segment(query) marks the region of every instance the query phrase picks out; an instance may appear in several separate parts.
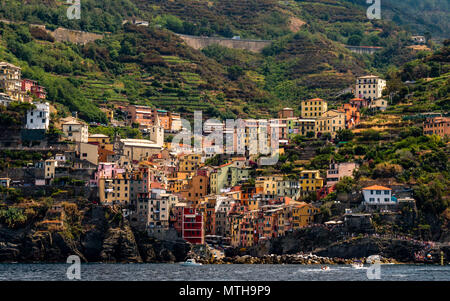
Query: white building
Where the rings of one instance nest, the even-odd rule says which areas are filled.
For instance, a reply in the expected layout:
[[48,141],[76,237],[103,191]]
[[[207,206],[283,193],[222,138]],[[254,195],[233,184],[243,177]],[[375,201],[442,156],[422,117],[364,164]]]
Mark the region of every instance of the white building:
[[364,200],[364,205],[371,207],[386,207],[394,205],[397,205],[397,200],[392,195],[392,189],[382,186],[376,185],[366,187],[362,189],[362,192]]
[[36,108],[33,109],[27,112],[27,118],[26,129],[43,129],[47,130],[49,126],[50,116],[50,108],[49,103],[45,102],[47,103],[35,103]]
[[383,99],[384,98],[380,98],[373,101],[369,104],[369,109],[371,109],[373,111],[384,111],[387,109],[388,105],[388,104],[387,100]]
[[382,93],[386,85],[386,80],[380,78],[380,77],[373,75],[358,77],[356,81],[355,96],[356,98],[371,99],[377,99],[382,97]]
[[62,126],[62,129],[64,133],[68,140],[75,142],[88,143],[88,139],[89,135],[88,131],[88,127],[87,125],[82,123],[75,120],[64,123]]
[[415,44],[426,44],[426,40],[425,36],[422,36],[418,35],[416,36],[412,36],[411,39]]
[[66,156],[63,154],[56,154],[55,156],[55,160],[59,162],[65,163],[66,161]]

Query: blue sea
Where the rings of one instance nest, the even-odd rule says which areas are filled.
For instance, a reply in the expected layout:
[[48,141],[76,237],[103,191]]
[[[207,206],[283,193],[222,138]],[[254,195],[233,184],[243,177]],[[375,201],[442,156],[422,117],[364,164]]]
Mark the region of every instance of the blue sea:
[[[368,279],[368,265],[361,269],[356,269],[349,265],[335,265],[329,266],[329,270],[323,270],[320,265],[219,265],[185,266],[178,264],[111,264],[89,263],[80,265],[80,274],[81,280],[88,281],[320,281],[375,281],[374,277],[384,281],[450,281],[450,266],[424,265],[380,265],[379,274],[372,274],[372,279]],[[13,263],[9,264],[0,264],[0,281],[60,281],[69,280],[66,275],[70,264],[28,264]]]

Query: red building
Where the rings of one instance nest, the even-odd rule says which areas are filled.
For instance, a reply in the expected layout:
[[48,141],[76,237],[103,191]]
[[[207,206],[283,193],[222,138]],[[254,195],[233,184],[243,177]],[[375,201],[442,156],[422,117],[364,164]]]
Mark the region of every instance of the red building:
[[203,215],[194,208],[187,208],[187,207],[183,209],[182,228],[182,238],[187,241],[193,244],[204,244],[204,234]]
[[44,87],[37,85],[35,85],[31,87],[31,93],[37,98],[42,99],[46,99],[47,92],[46,92]]
[[29,92],[37,98],[42,99],[46,99],[46,97],[47,93],[44,87],[38,85],[36,81],[28,79],[23,79],[21,85],[21,90],[25,92]]
[[27,79],[23,79],[21,85],[21,90],[25,92],[31,92],[31,88],[36,85],[37,85],[37,82],[33,80]]

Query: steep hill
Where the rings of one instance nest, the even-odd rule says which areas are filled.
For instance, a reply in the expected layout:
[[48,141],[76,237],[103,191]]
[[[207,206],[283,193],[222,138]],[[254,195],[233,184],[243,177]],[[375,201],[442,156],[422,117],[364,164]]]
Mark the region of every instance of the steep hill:
[[[60,112],[78,111],[83,119],[105,122],[105,116],[98,108],[130,104],[145,104],[190,114],[195,110],[201,110],[207,115],[221,118],[274,116],[277,109],[287,105],[297,108],[302,99],[316,96],[332,100],[336,93],[352,84],[355,76],[368,72],[385,74],[391,67],[400,66],[417,57],[417,53],[407,48],[411,34],[387,20],[368,21],[365,15],[367,5],[358,1],[320,0],[316,1],[234,0],[209,1],[203,0],[190,1],[126,0],[82,1],[82,20],[68,20],[66,16],[67,5],[62,0],[29,1],[0,0],[0,18],[22,22],[26,24],[1,25],[0,58],[23,67],[24,76],[37,80],[48,89],[50,100],[57,104]],[[243,50],[233,50],[214,46],[198,51],[187,46],[173,33],[230,37],[238,35],[242,38],[271,39],[273,44],[259,53],[253,53]],[[81,30],[105,33],[105,39],[83,45],[55,42],[44,32],[28,28],[30,23],[44,24],[51,30],[59,26]],[[372,56],[353,54],[343,44],[379,46],[384,49]],[[136,27],[122,22],[141,19],[150,21],[150,27]]]

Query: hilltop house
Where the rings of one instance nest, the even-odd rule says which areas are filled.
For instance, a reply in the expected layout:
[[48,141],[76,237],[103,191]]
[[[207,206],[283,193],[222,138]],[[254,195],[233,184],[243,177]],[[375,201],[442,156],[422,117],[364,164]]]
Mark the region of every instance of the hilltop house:
[[398,204],[397,199],[392,196],[392,189],[382,186],[376,185],[366,187],[362,189],[363,198],[364,198],[363,204],[369,209],[389,209],[393,206]]

